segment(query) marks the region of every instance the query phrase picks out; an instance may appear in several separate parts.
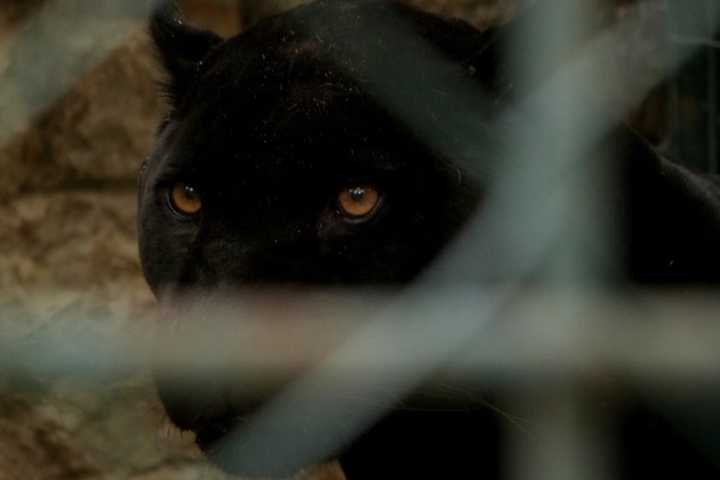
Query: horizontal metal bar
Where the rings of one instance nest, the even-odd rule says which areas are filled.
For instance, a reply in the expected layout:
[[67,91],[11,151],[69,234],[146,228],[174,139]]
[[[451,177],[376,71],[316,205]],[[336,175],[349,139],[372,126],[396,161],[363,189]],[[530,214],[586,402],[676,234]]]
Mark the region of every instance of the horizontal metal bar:
[[[245,307],[232,302],[199,312],[188,312],[174,321],[178,324],[157,337],[131,332],[107,332],[107,318],[84,319],[81,328],[65,328],[66,322],[20,337],[0,336],[0,372],[31,375],[37,372],[102,376],[147,366],[151,361],[162,370],[236,376],[265,383],[299,374],[359,336],[372,322],[372,335],[349,359],[330,368],[342,375],[375,374],[378,368],[401,376],[421,366],[429,368],[436,359],[428,356],[435,329],[452,330],[458,323],[466,333],[473,324],[478,328],[459,342],[459,348],[447,352],[454,360],[444,363],[442,373],[468,384],[507,383],[510,388],[518,378],[552,379],[579,378],[601,371],[619,372],[654,382],[705,382],[713,385],[720,381],[720,305],[714,298],[715,293],[688,295],[653,293],[616,297],[555,290],[540,290],[515,297],[484,322],[479,314],[504,294],[492,290],[468,287],[447,291],[428,291],[402,302],[385,295],[357,297],[350,294],[323,294],[317,303],[268,294],[281,309],[264,306]],[[404,352],[377,364],[376,342],[397,347]],[[426,328],[429,336],[416,337],[418,328]],[[220,357],[212,352],[234,352]],[[11,312],[0,312],[7,321]],[[383,305],[384,312],[378,314],[376,309]]]

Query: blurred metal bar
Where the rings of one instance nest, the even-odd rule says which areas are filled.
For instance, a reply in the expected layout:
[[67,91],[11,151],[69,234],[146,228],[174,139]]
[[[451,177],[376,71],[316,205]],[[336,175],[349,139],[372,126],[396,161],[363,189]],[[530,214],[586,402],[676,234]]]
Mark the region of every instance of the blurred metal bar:
[[511,478],[518,480],[598,480],[614,478],[612,474],[612,459],[608,450],[608,440],[603,434],[604,419],[588,408],[587,396],[583,395],[578,385],[562,382],[557,384],[528,386],[519,389],[513,399],[511,411],[523,418],[528,430],[508,429],[507,463]]
[[[718,173],[718,136],[720,132],[718,128],[718,66],[717,57],[718,53],[716,48],[706,48],[706,54],[708,63],[707,68],[707,85],[708,123],[707,127],[708,131],[708,171],[712,173]],[[709,34],[714,33],[716,26],[712,23],[717,16],[717,9],[716,0],[706,0],[706,8],[708,12],[708,30]]]
[[[531,103],[520,110],[532,120],[521,123],[513,144],[521,146],[509,152],[509,169],[500,172],[501,189],[498,193],[508,211],[512,222],[535,223],[535,232],[547,239],[546,252],[536,254],[546,258],[538,279],[546,284],[554,282],[571,285],[584,285],[600,278],[616,256],[614,251],[609,251],[614,244],[602,188],[587,188],[601,183],[608,177],[611,160],[590,156],[594,160],[583,162],[581,153],[594,144],[592,135],[609,127],[592,102],[580,101],[590,89],[598,88],[596,72],[605,59],[596,55],[589,61],[598,65],[573,71],[570,79],[553,78],[555,90],[535,104]],[[506,466],[512,479],[563,480],[606,480],[608,467],[603,443],[592,437],[593,430],[583,404],[578,400],[579,388],[578,377],[570,376],[562,380],[553,378],[548,382],[526,379],[521,385],[531,384],[514,392],[512,413],[522,416],[531,427],[529,433],[507,428],[511,443],[507,451]],[[524,31],[516,31],[508,57],[517,83],[536,78],[535,71],[543,71],[546,62],[561,61],[560,76],[567,71],[562,67],[571,62],[574,45],[579,45],[592,34],[593,3],[585,0],[555,0],[555,8],[539,9],[538,19]],[[506,229],[503,236],[518,248],[504,252],[503,258],[514,258],[524,245],[537,241],[537,237]],[[573,325],[577,320],[575,309],[582,296],[561,304],[555,316]],[[582,343],[583,332],[572,328],[563,332],[564,341],[573,344]],[[559,198],[555,201],[545,201],[541,222],[531,212],[540,198]],[[535,263],[539,258],[523,252],[529,262],[521,270]],[[525,55],[528,45],[533,45],[534,56]],[[533,181],[517,182],[518,173]],[[579,121],[586,130],[581,132],[574,123]],[[519,200],[529,196],[529,203]]]
[[[353,348],[353,355],[332,367],[350,374],[370,371],[380,362],[376,341],[392,350],[381,368],[390,373],[412,371],[416,362],[422,369],[435,365],[436,353],[422,348],[427,337],[434,341],[434,329],[467,322],[467,327],[478,327],[473,335],[465,331],[450,361],[443,363],[442,372],[470,385],[495,384],[512,389],[517,380],[558,381],[562,379],[581,379],[605,371],[659,385],[717,385],[720,380],[720,306],[716,293],[699,291],[691,295],[641,294],[625,297],[595,296],[571,290],[539,290],[523,292],[498,311],[499,300],[507,297],[507,291],[484,290],[479,287],[458,288],[451,291],[424,292],[423,296],[398,301],[380,295],[373,300],[374,307],[387,304],[380,321],[371,323],[361,320],[372,313],[367,310],[331,310],[326,315],[315,311],[314,318],[291,317],[285,322],[266,316],[241,319],[231,317],[209,337],[199,336],[200,328],[177,331],[177,338],[159,342],[148,335],[138,336],[133,332],[108,335],[101,327],[93,334],[93,322],[104,325],[104,318],[59,326],[55,331],[50,325],[24,336],[2,334],[0,338],[0,371],[7,373],[102,376],[145,367],[150,357],[155,357],[160,368],[169,371],[200,371],[251,377],[261,368],[268,374],[312,366],[336,347]],[[202,348],[203,338],[224,338],[237,349],[236,355],[214,362]],[[493,312],[497,319],[492,328],[484,330],[482,312]],[[218,341],[207,347],[219,351],[224,344]],[[336,303],[353,302],[352,296],[340,297]],[[207,312],[203,318],[207,326],[215,313]],[[1,311],[0,316],[7,321],[11,312]],[[218,308],[217,316],[227,315],[227,309]],[[287,348],[286,340],[291,339],[293,348]]]
[[[532,137],[521,137],[507,154],[507,170],[513,175],[504,176],[500,173],[500,194],[488,200],[483,212],[483,217],[472,220],[455,244],[455,249],[447,254],[434,270],[432,279],[473,278],[480,272],[495,269],[506,272],[508,277],[516,278],[528,269],[531,259],[537,260],[544,257],[561,236],[562,229],[548,212],[556,211],[550,202],[562,200],[546,196],[546,192],[563,192],[569,190],[565,183],[568,170],[578,167],[577,163],[587,159],[587,150],[613,126],[622,123],[624,113],[612,110],[605,100],[604,88],[612,81],[608,73],[614,70],[607,62],[613,54],[632,42],[635,33],[642,25],[641,16],[631,13],[623,20],[598,36],[544,85],[539,85],[530,99],[508,108],[507,119],[498,123],[513,125],[512,118],[521,116],[527,124],[544,127],[537,129],[538,141],[534,143],[525,141]],[[575,147],[548,164],[546,168],[523,169],[527,162],[538,158],[538,148],[542,149],[542,143],[557,140],[541,137],[548,121],[560,121],[566,119],[567,129],[562,132],[562,138],[573,138],[568,147]],[[657,70],[648,75],[639,76],[636,83],[625,86],[628,98],[641,99],[654,87],[675,71],[693,52],[691,48],[663,61]],[[706,12],[692,10],[695,30],[690,29],[689,34],[706,35],[708,22]],[[583,105],[582,111],[577,111],[574,116],[562,113],[560,106],[574,110],[573,105]],[[549,119],[546,112],[559,112],[561,119]],[[508,219],[524,219],[525,223],[517,221],[509,222]],[[590,80],[602,78],[601,84]],[[524,188],[521,196],[515,193]],[[715,17],[712,24],[718,25]]]

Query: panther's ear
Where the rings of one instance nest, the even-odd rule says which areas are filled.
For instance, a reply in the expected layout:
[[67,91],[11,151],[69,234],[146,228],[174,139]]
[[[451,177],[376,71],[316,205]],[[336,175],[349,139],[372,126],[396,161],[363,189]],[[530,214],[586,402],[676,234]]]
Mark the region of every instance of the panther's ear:
[[221,37],[212,32],[192,27],[183,23],[175,1],[162,1],[153,11],[150,21],[150,34],[154,42],[161,61],[170,77],[166,85],[168,95],[173,101],[177,101],[186,93],[189,86],[195,78],[202,62],[211,50],[224,41]]

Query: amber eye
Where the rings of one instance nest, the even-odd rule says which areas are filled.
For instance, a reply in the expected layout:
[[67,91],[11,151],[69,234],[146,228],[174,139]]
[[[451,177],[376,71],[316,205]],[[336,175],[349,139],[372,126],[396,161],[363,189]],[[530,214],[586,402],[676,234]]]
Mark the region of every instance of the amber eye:
[[338,197],[338,204],[342,213],[351,218],[358,218],[365,217],[374,212],[380,200],[380,196],[377,190],[368,186],[354,187],[341,191]]
[[170,193],[170,199],[172,206],[178,213],[189,216],[197,214],[202,208],[202,202],[200,196],[194,188],[184,183],[176,183],[173,187]]

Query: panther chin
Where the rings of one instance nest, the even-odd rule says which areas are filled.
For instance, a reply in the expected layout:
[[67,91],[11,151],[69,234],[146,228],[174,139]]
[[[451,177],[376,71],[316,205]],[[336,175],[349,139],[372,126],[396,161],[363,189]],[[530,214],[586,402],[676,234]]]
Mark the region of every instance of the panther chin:
[[[403,379],[407,372],[388,367],[381,372],[363,365],[333,370],[331,356],[351,339],[363,322],[396,297],[398,292],[295,291],[253,291],[233,295],[230,302],[227,295],[204,294],[196,301],[165,309],[158,349],[159,357],[170,364],[158,365],[155,376],[159,396],[172,422],[182,430],[195,432],[195,441],[210,461],[229,473],[254,478],[288,478],[311,467],[337,461],[348,479],[384,478],[391,474],[404,479],[468,475],[473,472],[498,472],[499,438],[502,419],[490,408],[491,398],[481,391],[471,391],[468,386],[453,385],[451,378],[443,378],[440,388],[405,391],[391,398],[373,384],[380,378]],[[332,373],[321,382],[310,382],[313,388],[298,395],[298,386],[317,377],[317,372],[330,366]],[[365,408],[375,413],[365,419]]]
[[[404,478],[454,478],[482,472],[489,475],[498,475],[502,467],[498,461],[502,457],[497,439],[502,437],[503,419],[487,406],[489,401],[485,397],[474,405],[452,408],[415,407],[410,405],[400,406],[365,430],[358,431],[347,443],[341,444],[320,456],[297,454],[305,450],[308,442],[326,443],[322,439],[299,436],[300,444],[290,444],[297,431],[290,431],[305,422],[326,422],[321,414],[317,418],[291,419],[288,436],[278,435],[278,443],[284,444],[275,451],[272,443],[260,442],[262,446],[253,445],[253,430],[246,428],[267,414],[267,408],[274,400],[270,398],[242,411],[228,409],[222,413],[211,414],[212,406],[202,406],[217,404],[218,399],[199,395],[200,389],[179,397],[173,391],[171,396],[159,381],[160,396],[172,421],[181,428],[195,432],[197,444],[211,462],[228,473],[253,478],[289,478],[312,467],[337,461],[347,479]],[[199,410],[191,411],[179,398],[189,399]]]
[[[302,470],[334,459],[341,451],[341,447],[321,453],[297,456],[284,455],[279,450],[270,455],[246,453],[259,441],[267,443],[268,435],[258,434],[252,427],[267,417],[271,406],[299,380],[303,379],[335,349],[359,323],[346,316],[337,321],[338,312],[348,307],[351,298],[344,293],[319,290],[266,288],[202,291],[165,291],[160,294],[161,314],[156,346],[155,381],[159,397],[171,421],[181,430],[194,432],[196,443],[211,461],[229,473],[265,478],[288,477]],[[282,439],[300,444],[307,440],[297,436],[296,419],[291,416],[269,444],[277,444]],[[317,390],[318,403],[335,395],[331,390],[344,382],[340,381]],[[367,316],[367,311],[358,306],[352,310],[357,315]],[[372,294],[373,304],[382,301],[377,294]],[[323,417],[306,420],[322,422]]]

